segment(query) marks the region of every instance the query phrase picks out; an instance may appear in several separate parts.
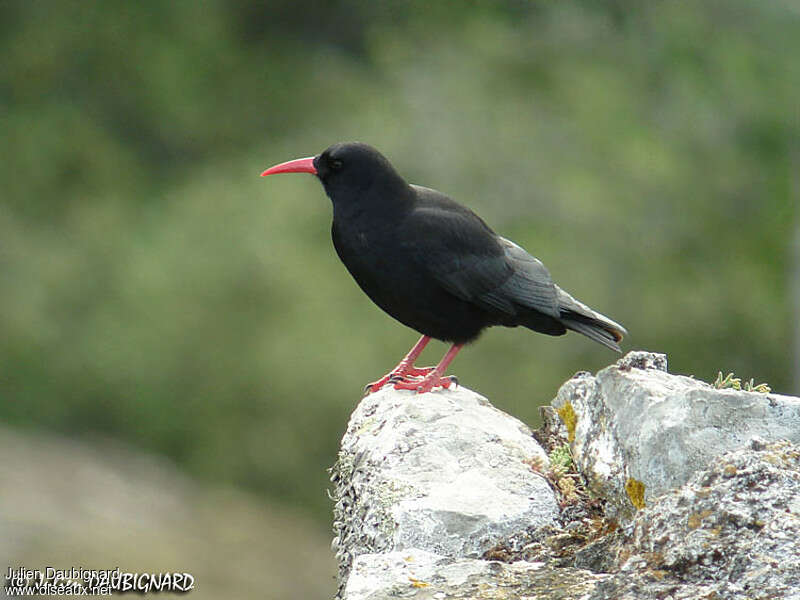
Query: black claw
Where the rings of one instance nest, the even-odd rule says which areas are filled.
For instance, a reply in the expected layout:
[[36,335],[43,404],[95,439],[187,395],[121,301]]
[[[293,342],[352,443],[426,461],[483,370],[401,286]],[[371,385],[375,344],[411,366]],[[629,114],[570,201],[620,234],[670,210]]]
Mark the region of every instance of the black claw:
[[392,375],[388,381],[390,383],[407,382],[411,380],[418,379],[418,377],[409,375],[401,375]]
[[449,377],[448,375],[449,380],[457,387],[458,387],[459,383],[458,377],[454,375],[450,375]]

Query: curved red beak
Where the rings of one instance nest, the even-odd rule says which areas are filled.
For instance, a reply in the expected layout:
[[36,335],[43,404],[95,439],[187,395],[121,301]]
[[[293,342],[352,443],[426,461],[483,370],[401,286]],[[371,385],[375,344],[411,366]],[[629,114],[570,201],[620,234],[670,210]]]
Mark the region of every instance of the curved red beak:
[[317,171],[313,163],[315,157],[307,157],[293,160],[278,164],[269,168],[261,173],[261,177],[275,174],[284,173],[291,173],[302,172],[306,173],[317,174]]

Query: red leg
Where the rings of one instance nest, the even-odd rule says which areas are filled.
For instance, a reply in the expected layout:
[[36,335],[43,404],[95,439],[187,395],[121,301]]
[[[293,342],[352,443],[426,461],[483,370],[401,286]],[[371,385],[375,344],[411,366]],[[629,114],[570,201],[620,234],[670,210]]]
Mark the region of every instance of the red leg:
[[454,344],[448,351],[436,367],[420,381],[399,381],[394,384],[395,389],[408,389],[423,393],[431,391],[434,387],[439,386],[447,389],[455,381],[455,377],[445,377],[444,374],[449,365],[463,346],[463,344]]
[[426,346],[430,340],[430,337],[423,335],[409,352],[392,371],[377,381],[369,384],[365,388],[365,392],[371,393],[379,390],[387,383],[391,380],[397,379],[401,380],[408,376],[415,376],[426,375],[433,371],[433,367],[427,367],[419,368],[414,366],[414,363]]

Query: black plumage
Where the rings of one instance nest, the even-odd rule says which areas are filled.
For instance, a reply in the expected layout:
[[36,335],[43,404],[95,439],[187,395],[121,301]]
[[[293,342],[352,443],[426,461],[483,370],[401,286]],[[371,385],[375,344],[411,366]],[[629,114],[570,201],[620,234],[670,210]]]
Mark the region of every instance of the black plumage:
[[[568,330],[576,331],[618,352],[618,343],[627,332],[621,325],[585,306],[555,284],[544,264],[513,242],[497,235],[478,215],[439,191],[406,183],[382,154],[363,143],[341,143],[333,145],[315,157],[283,163],[265,171],[265,175],[283,172],[310,172],[318,176],[333,204],[332,239],[338,255],[360,287],[383,310],[402,323],[424,334],[421,340],[397,368],[370,387],[373,391],[391,380],[395,387],[428,391],[439,384],[447,388],[451,379],[444,377],[444,370],[463,344],[475,340],[487,326],[521,326],[550,335],[563,335]],[[416,369],[412,364],[430,337],[454,343],[452,349],[436,369]],[[419,375],[426,375],[422,382],[414,378]]]

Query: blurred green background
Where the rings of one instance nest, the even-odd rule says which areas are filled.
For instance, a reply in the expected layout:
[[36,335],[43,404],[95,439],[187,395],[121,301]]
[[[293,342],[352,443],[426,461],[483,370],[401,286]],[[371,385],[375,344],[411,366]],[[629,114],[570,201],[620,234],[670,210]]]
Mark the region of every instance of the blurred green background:
[[[337,140],[362,140],[379,148],[410,181],[443,190],[480,213],[490,225],[543,260],[561,286],[630,329],[625,348],[667,352],[671,370],[709,380],[721,369],[769,383],[778,393],[800,393],[800,140],[800,2],[723,0],[703,2],[492,2],[242,1],[106,2],[29,0],[0,2],[0,181],[0,420],[28,436],[47,431],[93,445],[100,436],[167,459],[202,485],[237,487],[261,504],[297,514],[327,544],[330,515],[326,472],[363,385],[391,369],[418,337],[373,306],[350,278],[330,247],[330,203],[313,176],[258,177],[261,170],[279,161],[315,154]],[[578,335],[553,338],[498,327],[460,355],[451,370],[461,382],[532,425],[561,382],[579,370],[599,370],[617,357]],[[436,363],[446,346],[436,343],[423,355],[423,363]]]

